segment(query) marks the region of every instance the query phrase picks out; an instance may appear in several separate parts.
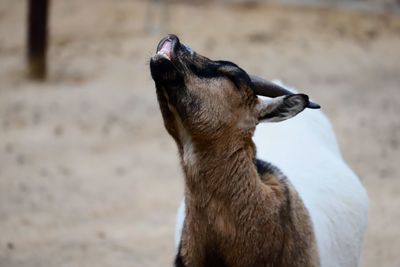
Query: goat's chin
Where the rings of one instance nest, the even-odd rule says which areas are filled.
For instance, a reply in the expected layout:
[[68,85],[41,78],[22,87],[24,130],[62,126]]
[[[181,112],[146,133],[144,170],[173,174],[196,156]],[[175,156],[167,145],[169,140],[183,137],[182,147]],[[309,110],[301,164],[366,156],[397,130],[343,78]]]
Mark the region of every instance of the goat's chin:
[[171,61],[166,57],[163,55],[156,54],[158,55],[153,56],[150,61],[150,66],[152,78],[157,82],[169,81],[175,79],[177,76],[177,71],[175,67]]
[[152,57],[151,56],[150,65],[151,68],[160,66],[165,65],[173,65],[170,59],[167,55],[163,54],[157,54]]

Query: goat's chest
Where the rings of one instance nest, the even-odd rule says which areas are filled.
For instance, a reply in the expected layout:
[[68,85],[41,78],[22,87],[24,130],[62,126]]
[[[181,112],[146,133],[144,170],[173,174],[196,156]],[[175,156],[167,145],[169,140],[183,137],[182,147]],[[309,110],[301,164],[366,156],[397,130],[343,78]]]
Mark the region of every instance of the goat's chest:
[[206,214],[202,214],[203,216],[187,218],[185,230],[182,237],[182,254],[188,266],[211,267],[222,267],[227,266],[232,267],[269,266],[264,264],[258,265],[256,264],[270,262],[264,250],[265,236],[261,232],[260,228],[250,226],[255,224],[249,221],[247,225],[238,224],[232,212],[220,207],[216,204],[213,204]]

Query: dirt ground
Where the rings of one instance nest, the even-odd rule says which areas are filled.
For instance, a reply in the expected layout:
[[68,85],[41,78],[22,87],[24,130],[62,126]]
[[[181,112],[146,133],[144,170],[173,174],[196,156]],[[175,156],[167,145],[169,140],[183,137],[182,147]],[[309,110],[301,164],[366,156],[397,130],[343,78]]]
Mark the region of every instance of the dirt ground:
[[[86,2],[75,0],[52,0],[49,78],[46,83],[36,83],[26,80],[24,51],[26,0],[0,0],[0,267],[73,266],[122,266],[145,267],[171,266],[174,255],[173,235],[176,209],[182,194],[183,183],[175,145],[163,127],[147,62],[162,35],[145,33],[147,3],[143,1],[103,0]],[[319,102],[332,121],[345,158],[359,175],[370,195],[370,220],[363,253],[363,266],[400,267],[400,118],[400,17],[321,8],[299,8],[270,5],[261,6],[190,5],[176,2],[169,7],[170,19],[166,29],[179,35],[183,41],[199,52],[212,58],[234,61],[249,72],[268,78],[277,78],[306,92]]]

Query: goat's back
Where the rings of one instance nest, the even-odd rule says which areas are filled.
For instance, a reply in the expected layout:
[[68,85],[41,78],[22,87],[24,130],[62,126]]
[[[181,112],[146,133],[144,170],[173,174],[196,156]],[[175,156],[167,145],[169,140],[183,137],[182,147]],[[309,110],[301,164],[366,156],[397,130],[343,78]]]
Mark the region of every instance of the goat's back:
[[257,126],[254,138],[257,148],[257,157],[276,165],[289,179],[299,194],[309,212],[313,225],[320,257],[321,266],[344,267],[357,266],[359,261],[361,251],[363,235],[367,224],[367,217],[368,201],[366,192],[358,178],[344,161],[339,150],[333,130],[328,120],[320,110],[306,110],[294,118],[283,122],[261,124]]

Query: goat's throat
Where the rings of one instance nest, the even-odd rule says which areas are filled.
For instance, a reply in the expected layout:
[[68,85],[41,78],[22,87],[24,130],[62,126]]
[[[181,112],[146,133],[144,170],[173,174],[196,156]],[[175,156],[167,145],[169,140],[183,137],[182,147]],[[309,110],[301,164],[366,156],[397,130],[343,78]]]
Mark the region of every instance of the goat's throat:
[[195,143],[191,142],[183,145],[182,160],[182,165],[185,176],[186,190],[189,195],[199,203],[205,204],[215,197],[220,198],[220,197],[231,196],[236,193],[235,191],[245,187],[249,189],[242,192],[251,192],[252,187],[255,187],[259,179],[258,173],[254,163],[255,161],[255,152],[252,147],[237,147],[233,149],[224,149],[217,147],[210,147],[204,148]]

